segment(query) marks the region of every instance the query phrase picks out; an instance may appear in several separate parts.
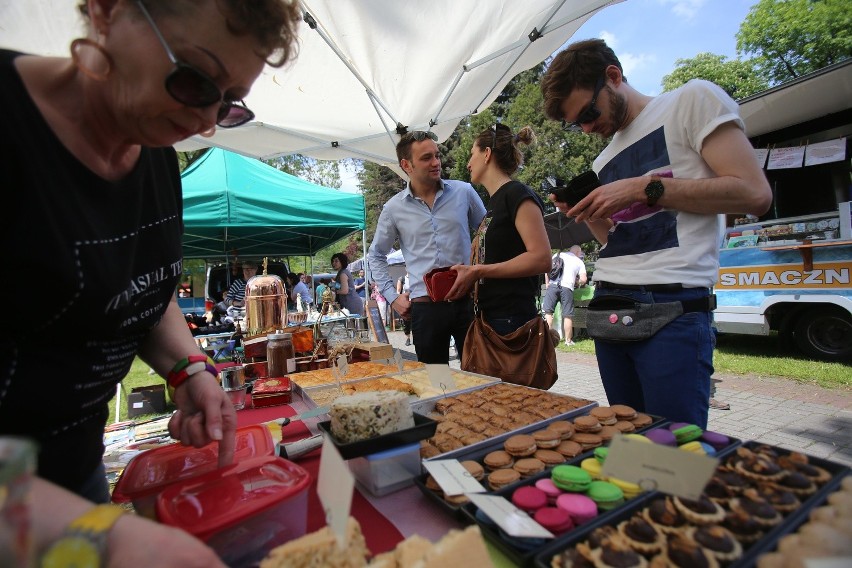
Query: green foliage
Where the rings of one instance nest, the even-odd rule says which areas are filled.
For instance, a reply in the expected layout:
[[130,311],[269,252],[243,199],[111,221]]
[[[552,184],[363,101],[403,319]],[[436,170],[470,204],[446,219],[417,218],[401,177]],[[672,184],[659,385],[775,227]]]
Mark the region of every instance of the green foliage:
[[323,161],[298,154],[286,155],[262,161],[267,164],[289,174],[322,186],[332,188],[341,188],[341,182],[337,161]]
[[760,0],[749,12],[736,35],[738,52],[742,54],[754,54],[757,58],[758,68],[763,77],[772,84],[782,83],[835,63],[852,56],[852,11],[848,0]]
[[390,169],[371,162],[363,162],[362,167],[357,174],[360,186],[365,200],[367,235],[368,243],[372,241],[378,219],[384,204],[404,187],[405,182],[397,173]]
[[177,152],[179,167],[180,172],[182,172],[189,166],[202,156],[210,149],[205,148],[203,149],[186,152]]
[[727,92],[733,99],[738,100],[766,89],[768,85],[766,81],[756,73],[753,61],[733,60],[727,60],[726,56],[703,52],[690,59],[677,59],[675,71],[663,77],[662,84],[664,91],[671,91],[696,78],[711,81]]

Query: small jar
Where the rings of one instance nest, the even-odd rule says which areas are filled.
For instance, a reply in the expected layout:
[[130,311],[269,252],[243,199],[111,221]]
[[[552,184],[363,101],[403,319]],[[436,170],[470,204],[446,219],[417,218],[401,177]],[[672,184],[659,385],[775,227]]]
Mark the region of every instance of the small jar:
[[267,364],[269,377],[282,377],[296,372],[296,366],[295,353],[293,345],[291,333],[276,332],[272,333],[267,336]]

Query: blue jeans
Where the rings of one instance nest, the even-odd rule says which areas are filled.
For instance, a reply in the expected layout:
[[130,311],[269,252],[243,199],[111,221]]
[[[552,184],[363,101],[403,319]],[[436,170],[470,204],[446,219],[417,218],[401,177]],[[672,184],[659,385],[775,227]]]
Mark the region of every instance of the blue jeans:
[[[600,373],[609,404],[625,404],[639,411],[664,417],[674,421],[695,424],[702,428],[707,427],[711,380],[714,370],[712,361],[715,339],[711,328],[712,316],[711,312],[692,312],[684,314],[668,324],[652,337],[644,341],[624,343],[595,340],[596,352]],[[687,288],[677,292],[652,292],[633,290],[603,289],[597,288],[595,297],[613,294],[627,296],[644,303],[660,303],[704,297],[710,293],[707,288]]]
[[539,317],[537,313],[530,314],[513,314],[508,316],[504,316],[492,318],[485,315],[485,321],[500,335],[507,335],[515,331],[535,317]]
[[449,349],[450,337],[454,338],[459,360],[462,356],[466,334],[472,320],[473,313],[470,301],[466,299],[452,302],[416,302],[411,305],[411,330],[418,361],[430,364],[449,364]]
[[80,487],[76,493],[81,496],[93,502],[100,504],[106,504],[110,502],[111,498],[109,490],[109,484],[106,479],[105,467],[102,461],[101,463],[84,483]]

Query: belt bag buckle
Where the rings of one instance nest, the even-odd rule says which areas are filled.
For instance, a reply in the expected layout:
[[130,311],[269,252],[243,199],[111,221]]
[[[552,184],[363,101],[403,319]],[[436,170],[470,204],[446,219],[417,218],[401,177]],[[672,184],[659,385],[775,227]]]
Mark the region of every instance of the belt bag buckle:
[[587,314],[587,333],[594,339],[616,342],[631,342],[642,341],[650,338],[666,325],[684,313],[682,302],[642,303],[628,296],[616,295],[604,295],[592,299],[589,304]]

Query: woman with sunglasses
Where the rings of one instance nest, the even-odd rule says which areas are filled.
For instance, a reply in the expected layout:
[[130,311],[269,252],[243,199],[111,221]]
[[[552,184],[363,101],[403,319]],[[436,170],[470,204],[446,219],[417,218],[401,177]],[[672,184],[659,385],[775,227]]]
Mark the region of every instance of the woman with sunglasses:
[[[243,124],[254,117],[242,102],[266,63],[279,67],[292,58],[300,12],[297,2],[286,0],[88,0],[79,4],[86,32],[71,44],[69,57],[40,57],[0,50],[0,97],[6,109],[0,130],[0,183],[10,190],[2,232],[14,264],[31,273],[49,257],[51,270],[38,301],[27,306],[28,317],[0,333],[0,435],[27,436],[39,444],[37,476],[32,485],[31,514],[35,551],[50,567],[70,556],[65,532],[75,532],[99,565],[115,565],[120,554],[123,565],[176,566],[222,566],[211,550],[190,536],[96,504],[110,500],[102,462],[104,428],[108,418],[108,403],[137,355],[169,381],[177,408],[168,425],[173,438],[198,447],[217,440],[221,465],[233,460],[236,414],[215,378],[216,370],[196,346],[174,297],[175,287],[182,274],[182,198],[175,143],[194,135]],[[6,280],[2,286],[5,297],[21,297],[16,283]]]
[[472,183],[483,185],[490,196],[487,213],[475,235],[472,255],[477,263],[452,266],[459,274],[448,296],[453,300],[471,291],[476,281],[480,282],[477,294],[478,306],[488,324],[499,334],[507,335],[539,315],[536,300],[540,291],[539,276],[549,269],[551,264],[551,251],[543,220],[543,205],[540,198],[526,185],[510,178],[523,161],[518,142],[529,146],[535,139],[532,129],[524,126],[515,136],[508,127],[498,123],[495,127],[484,130],[475,139],[468,165]]

